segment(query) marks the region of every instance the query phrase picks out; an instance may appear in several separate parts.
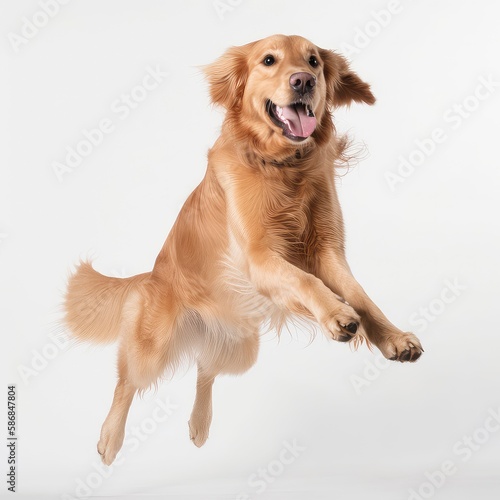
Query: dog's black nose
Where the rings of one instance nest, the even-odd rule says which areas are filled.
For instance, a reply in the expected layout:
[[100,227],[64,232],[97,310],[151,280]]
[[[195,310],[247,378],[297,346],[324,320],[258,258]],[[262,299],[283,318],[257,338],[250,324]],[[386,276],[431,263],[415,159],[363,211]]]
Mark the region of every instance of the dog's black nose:
[[312,91],[316,84],[316,77],[310,73],[304,72],[299,72],[291,75],[289,82],[292,89],[301,95],[303,95]]

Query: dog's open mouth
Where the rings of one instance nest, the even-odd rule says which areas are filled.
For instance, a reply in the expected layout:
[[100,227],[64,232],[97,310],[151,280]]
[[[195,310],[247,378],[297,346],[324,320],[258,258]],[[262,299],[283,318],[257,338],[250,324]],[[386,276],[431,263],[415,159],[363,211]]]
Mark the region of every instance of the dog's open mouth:
[[300,141],[304,140],[310,136],[314,131],[316,126],[316,119],[313,111],[310,105],[299,102],[283,107],[274,104],[271,100],[267,100],[266,105],[266,109],[273,123],[283,129],[283,134],[291,140]]

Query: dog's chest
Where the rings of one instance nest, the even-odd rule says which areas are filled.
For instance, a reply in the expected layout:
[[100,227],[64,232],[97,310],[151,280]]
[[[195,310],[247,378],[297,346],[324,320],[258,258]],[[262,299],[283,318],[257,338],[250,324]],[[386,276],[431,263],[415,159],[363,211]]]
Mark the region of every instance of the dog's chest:
[[299,260],[307,254],[311,236],[314,232],[314,188],[305,175],[298,172],[280,172],[270,185],[272,195],[265,198],[261,205],[261,217],[262,223],[270,249],[277,251],[289,260],[295,261]]

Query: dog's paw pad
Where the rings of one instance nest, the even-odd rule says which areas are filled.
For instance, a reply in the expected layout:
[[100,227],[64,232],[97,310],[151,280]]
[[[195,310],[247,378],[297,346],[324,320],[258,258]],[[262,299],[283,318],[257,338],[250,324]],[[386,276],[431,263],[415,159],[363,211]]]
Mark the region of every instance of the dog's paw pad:
[[424,350],[416,336],[410,333],[405,333],[391,337],[387,342],[385,348],[385,352],[383,351],[387,358],[391,360],[403,362],[414,362],[419,359]]
[[347,325],[342,327],[350,333],[352,334],[356,334],[358,327],[358,323],[356,322],[352,322]]
[[325,332],[329,334],[335,340],[342,342],[349,342],[359,331],[360,317],[352,307],[346,304],[341,304],[335,312],[331,313],[327,319],[322,322],[322,326]]

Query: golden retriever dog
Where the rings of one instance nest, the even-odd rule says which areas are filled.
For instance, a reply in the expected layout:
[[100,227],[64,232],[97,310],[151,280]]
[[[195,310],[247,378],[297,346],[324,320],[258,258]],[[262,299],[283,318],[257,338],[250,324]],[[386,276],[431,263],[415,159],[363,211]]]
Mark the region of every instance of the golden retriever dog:
[[105,464],[111,464],[122,445],[128,411],[135,394],[147,389],[166,373],[171,373],[186,359],[197,363],[197,390],[189,425],[190,438],[197,447],[202,446],[208,438],[212,415],[212,386],[218,374],[238,374],[246,371],[256,362],[263,325],[279,329],[290,316],[314,321],[327,337],[340,342],[365,341],[376,346],[387,359],[402,361],[417,361],[423,350],[417,337],[394,326],[371,300],[352,275],[345,258],[343,221],[335,186],[335,169],[345,156],[346,139],[338,135],[332,122],[332,109],[356,102],[374,105],[375,99],[368,84],[361,80],[340,54],[320,48],[300,36],[275,35],[246,45],[228,49],[219,59],[205,68],[212,102],[227,110],[220,135],[209,152],[206,176],[186,201],[157,258],[152,271],[127,278],[107,277],[95,271],[89,262],[82,262],[69,280],[65,302],[65,322],[77,340],[104,343],[119,340],[118,361],[118,380],[111,408],[103,425],[97,449]]

